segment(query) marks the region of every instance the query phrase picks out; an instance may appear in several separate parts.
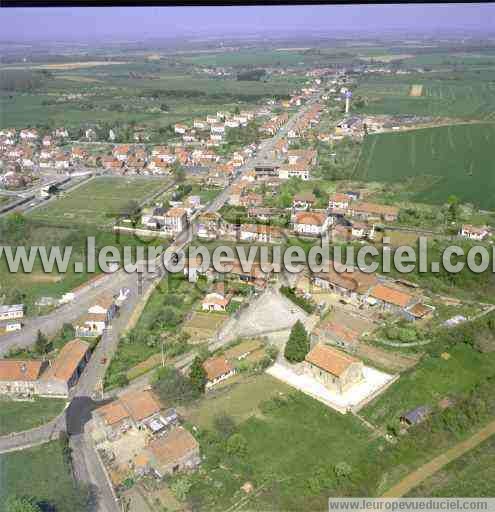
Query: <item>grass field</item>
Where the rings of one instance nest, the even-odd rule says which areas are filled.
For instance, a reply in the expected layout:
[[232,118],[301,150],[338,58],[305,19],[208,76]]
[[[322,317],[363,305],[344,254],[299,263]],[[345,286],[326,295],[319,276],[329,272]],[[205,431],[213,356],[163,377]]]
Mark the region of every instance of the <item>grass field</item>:
[[415,130],[399,133],[376,134],[367,136],[355,175],[357,179],[394,183],[405,179],[418,178],[418,183],[427,184],[418,188],[417,193],[410,199],[422,202],[433,203],[445,202],[449,195],[455,195],[465,202],[469,202],[486,209],[495,208],[495,196],[492,192],[495,188],[495,165],[491,156],[495,139],[495,124],[479,123],[481,124],[466,124]]
[[[300,393],[292,392],[261,405],[260,411],[237,425],[237,432],[246,440],[246,450],[242,457],[233,457],[223,452],[225,444],[203,443],[204,455],[203,472],[194,476],[194,484],[190,495],[200,502],[200,510],[226,510],[240,499],[239,489],[247,481],[253,482],[256,490],[246,509],[271,511],[280,510],[324,510],[327,505],[328,496],[337,495],[341,483],[335,478],[334,467],[345,461],[353,475],[358,469],[359,461],[365,458],[373,443],[369,433],[353,415],[340,415],[322,404]],[[240,405],[228,404],[228,409],[239,415],[235,408]],[[252,403],[259,398],[245,397]],[[261,391],[257,389],[255,394],[259,395]],[[200,419],[209,423],[210,419]]]
[[295,65],[300,63],[304,63],[306,57],[304,53],[293,51],[276,50],[260,51],[255,51],[223,52],[208,54],[198,55],[190,57],[184,57],[182,60],[189,63],[207,66],[237,66],[256,65],[260,66],[267,65]]
[[[355,94],[367,98],[367,105],[362,107],[362,111],[371,114],[438,116],[483,119],[494,119],[495,87],[493,81],[495,68],[477,73],[468,71],[458,75],[434,76],[417,74],[387,77],[373,77],[367,78],[360,82]],[[411,94],[412,87],[416,87],[415,92],[421,87],[421,94]]]
[[83,508],[76,505],[74,485],[69,468],[64,458],[62,447],[60,441],[54,441],[41,446],[0,456],[0,510],[4,512],[3,504],[10,495],[32,497],[36,503],[45,503],[43,510],[55,510],[59,512],[82,512]]
[[382,395],[371,403],[364,409],[363,413],[372,423],[384,426],[388,423],[398,419],[404,413],[416,407],[423,405],[436,406],[439,400],[446,397],[455,397],[467,392],[485,377],[495,374],[494,364],[495,360],[495,353],[482,354],[465,344],[459,344],[449,349],[450,359],[446,360],[438,356],[426,355],[424,360],[411,370],[402,374],[399,380]]
[[290,387],[266,374],[251,376],[240,374],[226,381],[224,388],[209,393],[199,402],[188,407],[184,414],[186,419],[194,424],[207,429],[213,428],[215,417],[225,414],[230,415],[238,424],[252,416],[260,416],[259,404],[275,396],[287,395],[291,391]]
[[414,489],[407,495],[411,497],[420,497],[424,496],[435,497],[493,497],[495,493],[495,473],[493,469],[495,465],[495,438],[492,437],[473,450],[448,465]]
[[7,400],[0,400],[0,436],[15,432],[20,432],[34,428],[44,424],[51,420],[61,413],[66,403],[64,400],[58,399],[37,398],[33,401],[27,401],[23,402]]
[[121,214],[122,210],[130,201],[134,200],[139,202],[143,200],[149,195],[167,185],[168,181],[135,177],[129,178],[105,177],[94,179],[60,198],[54,200],[45,206],[33,211],[29,216],[34,219],[56,223],[90,224],[100,227],[111,226]]

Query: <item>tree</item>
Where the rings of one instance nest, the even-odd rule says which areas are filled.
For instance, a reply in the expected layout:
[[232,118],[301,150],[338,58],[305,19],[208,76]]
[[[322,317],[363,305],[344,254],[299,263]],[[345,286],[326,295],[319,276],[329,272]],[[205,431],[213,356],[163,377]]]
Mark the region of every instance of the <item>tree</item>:
[[242,456],[246,454],[248,446],[245,437],[238,433],[232,435],[228,438],[227,445],[227,451],[229,455],[233,455]]
[[213,424],[216,430],[225,438],[229,438],[234,432],[236,427],[233,418],[225,413],[222,413],[214,418]]
[[156,378],[154,385],[154,389],[163,402],[179,402],[186,403],[198,397],[198,391],[193,386],[190,380],[185,377],[179,370],[173,367],[169,367],[165,366],[157,371]]
[[141,211],[141,208],[139,204],[136,200],[130,200],[122,207],[121,211],[121,215],[130,218],[134,220],[137,220]]
[[47,337],[40,331],[42,330],[38,330],[36,339],[35,344],[35,351],[40,355],[44,355],[48,353],[50,348],[50,344]]
[[204,392],[205,387],[207,379],[206,371],[203,366],[203,359],[197,355],[191,366],[189,377],[190,382],[193,388],[201,393]]
[[7,499],[6,506],[6,512],[41,512],[41,508],[37,504],[33,498],[20,497],[12,496]]
[[448,217],[451,222],[455,222],[458,220],[460,211],[460,202],[456,195],[452,195],[448,197]]
[[286,345],[284,354],[286,359],[291,362],[302,362],[309,351],[310,347],[308,335],[302,323],[298,320],[292,329]]

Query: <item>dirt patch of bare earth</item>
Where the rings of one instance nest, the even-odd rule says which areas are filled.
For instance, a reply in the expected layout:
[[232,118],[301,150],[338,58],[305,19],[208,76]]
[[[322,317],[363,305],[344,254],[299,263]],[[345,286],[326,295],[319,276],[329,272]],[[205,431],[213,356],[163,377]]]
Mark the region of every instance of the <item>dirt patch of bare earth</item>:
[[421,357],[421,354],[407,355],[394,353],[372,345],[363,342],[359,342],[356,349],[356,356],[377,365],[378,367],[386,369],[393,372],[402,372],[416,365]]
[[423,85],[419,84],[414,84],[413,86],[412,84],[409,94],[409,96],[414,97],[418,97],[422,96],[423,90]]

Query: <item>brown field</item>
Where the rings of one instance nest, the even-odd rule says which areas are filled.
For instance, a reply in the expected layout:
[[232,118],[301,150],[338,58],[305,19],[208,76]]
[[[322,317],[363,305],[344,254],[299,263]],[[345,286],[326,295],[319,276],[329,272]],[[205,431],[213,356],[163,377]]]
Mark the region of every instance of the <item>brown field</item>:
[[422,95],[423,89],[423,85],[417,84],[413,85],[412,84],[409,94],[409,96],[414,97],[419,97]]
[[122,61],[88,61],[86,62],[58,63],[54,64],[29,65],[19,66],[5,66],[0,69],[7,70],[17,70],[36,69],[43,70],[41,69],[56,70],[68,70],[81,69],[91,67],[101,66],[116,65],[128,64],[128,62]]
[[21,276],[21,279],[28,282],[37,283],[55,283],[60,282],[64,277],[60,275],[46,274],[41,272],[42,273],[26,273]]
[[359,58],[362,60],[371,61],[371,60],[383,62],[388,63],[395,60],[399,60],[412,58],[415,56],[411,54],[383,54],[385,55],[360,56]]
[[201,342],[213,336],[220,327],[227,319],[228,315],[220,313],[194,312],[191,318],[183,325],[183,331],[189,334],[192,339],[190,343]]

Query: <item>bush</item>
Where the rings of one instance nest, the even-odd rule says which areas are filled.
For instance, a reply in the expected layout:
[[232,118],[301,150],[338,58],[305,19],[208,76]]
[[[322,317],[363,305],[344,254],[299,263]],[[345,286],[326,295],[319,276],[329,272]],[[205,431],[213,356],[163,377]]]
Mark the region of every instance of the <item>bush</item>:
[[316,308],[314,304],[303,297],[296,294],[294,289],[283,285],[280,289],[281,293],[284,295],[306,312],[306,313],[311,314],[315,311]]
[[241,456],[246,455],[248,446],[245,437],[237,433],[232,435],[228,438],[227,445],[227,453],[230,455]]
[[233,418],[225,413],[223,413],[215,417],[213,422],[214,428],[218,431],[221,436],[225,438],[229,438],[234,432],[236,428],[235,422],[234,422]]

